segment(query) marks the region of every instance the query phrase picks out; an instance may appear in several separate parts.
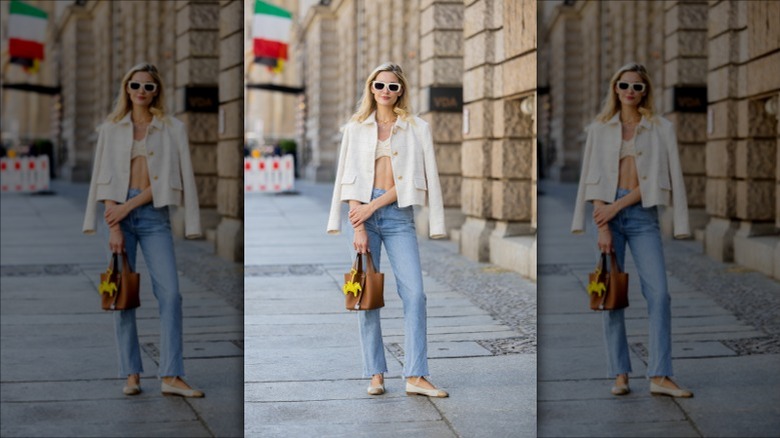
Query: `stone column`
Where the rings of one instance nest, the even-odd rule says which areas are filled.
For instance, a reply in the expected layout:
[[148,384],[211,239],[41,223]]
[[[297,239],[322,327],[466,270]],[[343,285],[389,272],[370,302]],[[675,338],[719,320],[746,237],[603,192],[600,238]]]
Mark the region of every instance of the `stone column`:
[[[493,91],[499,99],[494,103],[493,123],[495,140],[491,141],[491,179],[492,210],[490,216],[496,219],[496,226],[490,237],[490,262],[517,271],[530,278],[536,278],[536,184],[537,180],[536,163],[536,75],[537,55],[536,0],[531,0],[503,2],[503,28],[496,37],[504,39],[496,47],[504,46],[504,53],[497,49],[497,72],[503,79],[494,82]],[[496,83],[503,84],[502,90],[497,87]]]
[[62,88],[62,139],[67,149],[67,159],[61,170],[64,178],[74,182],[90,182],[96,142],[94,106],[93,108],[94,90],[92,80],[94,73],[94,40],[90,37],[92,33],[92,21],[88,11],[82,6],[72,5],[65,13],[60,24],[61,34],[61,41],[58,47],[60,54],[60,81]]
[[219,127],[217,153],[217,210],[221,217],[216,233],[216,253],[227,260],[239,262],[243,260],[244,247],[243,198],[243,168],[242,164],[244,127],[243,46],[244,32],[243,1],[239,0],[221,1],[219,12]]
[[[188,87],[217,88],[220,64],[218,47],[220,6],[217,1],[182,1],[176,4],[176,77],[175,84],[176,102],[175,115],[187,126],[190,150],[199,198],[202,228],[207,239],[214,241],[217,227],[221,219],[217,209],[217,192],[218,177],[217,162],[218,114],[214,112],[198,112],[185,109],[185,92]],[[174,234],[184,237],[184,209],[177,209],[171,219]],[[244,119],[241,112],[237,112],[231,115]],[[232,129],[229,134],[233,135]]]
[[581,42],[581,22],[578,12],[571,6],[560,5],[550,25],[550,48],[548,69],[549,75],[551,118],[549,128],[549,144],[545,146],[547,150],[547,157],[550,161],[549,175],[552,180],[572,182],[578,181],[584,142],[581,108],[582,96],[581,73],[583,64]]
[[[707,70],[707,2],[666,2],[665,6],[664,45],[664,77],[654,77],[656,98],[659,102],[665,117],[673,123],[676,129],[680,159],[683,171],[687,195],[691,230],[701,237],[708,218],[704,209],[706,179],[705,157],[706,129],[706,111],[708,75]],[[709,94],[715,102],[729,97],[728,81],[719,81],[719,77],[711,83],[725,86],[715,89],[709,89]],[[662,233],[673,236],[673,209],[665,208],[661,217]],[[728,74],[729,67],[725,65],[709,75]]]
[[776,256],[780,242],[780,231],[777,226],[778,217],[775,206],[777,196],[777,133],[776,95],[780,90],[780,80],[777,73],[780,69],[780,31],[772,26],[767,27],[764,23],[771,22],[773,17],[780,17],[780,5],[773,2],[757,2],[753,3],[733,2],[731,19],[735,21],[737,32],[737,41],[741,41],[736,54],[737,70],[737,127],[735,175],[736,183],[736,217],[740,222],[734,237],[734,262],[780,279],[780,260]]
[[719,261],[733,261],[733,237],[738,226],[736,209],[737,205],[736,161],[738,113],[741,107],[746,111],[747,102],[739,103],[737,90],[721,91],[716,83],[738,83],[738,76],[735,49],[739,47],[740,29],[736,19],[738,2],[724,1],[710,4],[708,14],[708,41],[710,57],[708,61],[710,72],[708,78],[712,91],[708,91],[708,98],[706,160],[706,210],[710,218],[705,230],[704,248],[707,255]]
[[304,170],[305,178],[317,182],[332,182],[335,178],[341,134],[338,129],[345,121],[340,120],[338,110],[341,97],[335,84],[339,82],[338,54],[340,49],[337,44],[336,17],[327,6],[313,6],[301,27],[304,36],[305,54],[303,73],[306,92],[306,136],[304,143],[309,159]]
[[[464,47],[463,16],[464,8],[462,0],[425,0],[420,3],[420,49],[419,70],[420,74],[419,91],[410,90],[418,95],[420,115],[431,127],[445,210],[445,223],[448,234],[460,227],[465,218],[461,210],[461,183],[462,109],[458,102],[466,93],[473,92],[481,96],[492,81],[492,71],[486,68],[480,69],[475,66],[486,64],[485,37],[475,36],[472,45],[482,44],[473,55],[478,59],[470,59],[466,68],[475,68],[464,75]],[[428,207],[418,208],[416,222],[418,234],[425,237],[429,235]],[[464,90],[463,83],[469,84],[469,90]]]

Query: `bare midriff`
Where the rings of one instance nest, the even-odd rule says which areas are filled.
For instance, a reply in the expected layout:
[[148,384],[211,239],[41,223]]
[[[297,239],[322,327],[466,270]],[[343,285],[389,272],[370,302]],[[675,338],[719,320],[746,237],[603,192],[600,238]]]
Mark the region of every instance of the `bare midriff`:
[[639,186],[639,182],[636,167],[635,158],[632,156],[628,156],[621,159],[619,163],[619,169],[618,188],[629,190],[632,190],[638,186]]
[[150,184],[149,174],[147,164],[146,157],[138,156],[131,160],[130,173],[130,182],[129,187],[132,189],[137,189],[142,191],[147,188]]
[[386,191],[394,187],[394,179],[391,161],[391,157],[381,157],[375,160],[375,169],[374,188],[381,189]]

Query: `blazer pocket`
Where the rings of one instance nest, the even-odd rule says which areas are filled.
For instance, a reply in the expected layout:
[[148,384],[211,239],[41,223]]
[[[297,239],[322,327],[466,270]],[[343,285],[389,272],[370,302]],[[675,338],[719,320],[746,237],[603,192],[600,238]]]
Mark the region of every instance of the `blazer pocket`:
[[414,185],[416,189],[423,190],[427,190],[426,178],[422,177],[414,177]]
[[97,180],[97,184],[110,184],[112,178],[112,174],[109,172],[100,172]]
[[589,172],[586,178],[586,184],[598,184],[600,180],[601,176],[600,173],[593,172]]
[[659,174],[658,179],[658,185],[661,189],[668,190],[672,190],[671,186],[670,177],[668,171],[663,173],[663,171]]
[[343,176],[341,180],[341,184],[354,184],[357,178],[357,174],[353,174],[351,175],[347,175]]
[[183,187],[181,171],[177,168],[173,168],[175,169],[171,169],[170,175],[169,184],[172,189],[179,190],[183,190]]

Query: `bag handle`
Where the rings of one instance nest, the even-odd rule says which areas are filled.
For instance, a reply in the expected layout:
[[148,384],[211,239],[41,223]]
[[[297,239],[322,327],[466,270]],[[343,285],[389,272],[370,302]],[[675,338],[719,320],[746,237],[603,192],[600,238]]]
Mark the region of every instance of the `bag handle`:
[[618,266],[617,261],[616,255],[613,251],[611,254],[610,267],[610,273],[621,273],[621,272]]
[[363,269],[362,264],[362,260],[361,253],[358,252],[352,266],[352,269],[356,271],[357,273],[361,273]]
[[121,256],[122,260],[122,272],[125,273],[132,273],[134,272],[130,266],[126,254],[122,254]]
[[367,260],[367,273],[370,273],[375,274],[376,272],[375,267],[373,263],[373,258],[371,253],[366,251],[365,255]]

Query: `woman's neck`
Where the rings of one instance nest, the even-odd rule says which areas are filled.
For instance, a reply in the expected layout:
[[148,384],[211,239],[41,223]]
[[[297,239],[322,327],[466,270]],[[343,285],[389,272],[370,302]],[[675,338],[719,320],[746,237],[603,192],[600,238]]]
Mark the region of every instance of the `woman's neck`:
[[131,118],[134,123],[138,123],[151,122],[153,116],[151,112],[149,111],[148,107],[140,107],[134,106],[132,110]]
[[376,121],[386,121],[395,119],[396,115],[393,110],[382,106],[378,106],[376,113]]
[[621,122],[628,122],[637,121],[641,119],[641,115],[636,107],[632,106],[624,106],[621,108],[621,112],[620,116]]

